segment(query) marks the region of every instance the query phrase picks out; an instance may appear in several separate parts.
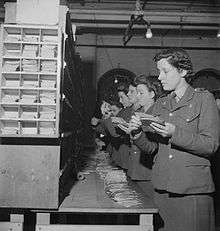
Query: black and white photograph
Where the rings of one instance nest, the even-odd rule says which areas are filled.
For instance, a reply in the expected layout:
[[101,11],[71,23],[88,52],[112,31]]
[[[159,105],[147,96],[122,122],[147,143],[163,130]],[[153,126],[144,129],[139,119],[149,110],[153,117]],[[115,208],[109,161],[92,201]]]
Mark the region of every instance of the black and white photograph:
[[220,0],[24,0],[0,0],[0,231],[220,231]]

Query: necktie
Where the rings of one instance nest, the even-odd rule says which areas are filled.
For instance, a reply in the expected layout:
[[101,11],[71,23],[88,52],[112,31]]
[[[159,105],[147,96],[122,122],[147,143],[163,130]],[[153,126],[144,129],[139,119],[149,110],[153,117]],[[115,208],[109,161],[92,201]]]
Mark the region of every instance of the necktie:
[[173,92],[171,93],[172,97],[171,98],[175,100],[176,103],[178,103],[180,99],[180,97],[175,93],[177,92]]
[[171,94],[170,103],[172,110],[174,108],[177,102],[176,100],[176,96],[177,96],[175,92],[172,92]]

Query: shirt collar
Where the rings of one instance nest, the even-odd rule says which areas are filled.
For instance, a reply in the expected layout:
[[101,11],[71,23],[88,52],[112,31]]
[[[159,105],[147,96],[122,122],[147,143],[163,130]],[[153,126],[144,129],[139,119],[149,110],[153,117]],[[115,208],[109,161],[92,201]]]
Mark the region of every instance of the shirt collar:
[[179,89],[174,91],[177,99],[180,100],[182,98],[186,91],[189,85],[187,85],[189,84],[185,85]]

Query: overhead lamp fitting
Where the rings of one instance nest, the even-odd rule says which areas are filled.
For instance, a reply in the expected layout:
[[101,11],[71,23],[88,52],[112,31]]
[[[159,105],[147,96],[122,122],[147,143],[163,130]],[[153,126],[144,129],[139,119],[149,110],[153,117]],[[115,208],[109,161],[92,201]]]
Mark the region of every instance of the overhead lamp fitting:
[[217,33],[217,38],[220,38],[220,28]]
[[153,34],[152,35],[151,27],[150,23],[148,19],[144,14],[143,10],[146,3],[146,1],[145,0],[143,7],[141,4],[140,0],[136,0],[135,9],[135,10],[134,14],[131,15],[130,20],[124,35],[123,37],[123,41],[124,45],[125,46],[132,37],[133,35],[132,27],[136,24],[141,25],[145,25],[147,28],[147,32],[146,30],[145,36],[147,39],[152,38]]
[[148,21],[146,25],[147,30],[145,35],[146,39],[149,39],[153,37],[153,36],[150,23]]

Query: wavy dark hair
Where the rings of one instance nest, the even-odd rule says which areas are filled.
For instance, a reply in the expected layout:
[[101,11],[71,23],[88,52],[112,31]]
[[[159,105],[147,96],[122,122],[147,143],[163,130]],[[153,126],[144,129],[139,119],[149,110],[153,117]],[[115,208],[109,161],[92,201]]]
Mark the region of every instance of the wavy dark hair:
[[127,94],[129,90],[129,85],[131,84],[123,82],[121,83],[119,83],[117,87],[117,92],[124,92],[127,96]]
[[118,94],[116,88],[112,87],[108,89],[103,96],[102,100],[103,100],[110,104],[111,105],[115,105],[120,108],[123,108],[123,105],[120,103]]
[[153,59],[156,63],[157,62],[165,57],[169,63],[180,71],[181,70],[186,70],[187,72],[185,78],[188,82],[192,80],[192,76],[194,75],[193,70],[193,66],[190,57],[186,51],[184,49],[180,48],[170,48],[162,50],[158,53],[157,53]]
[[143,74],[142,74],[138,76],[134,79],[134,82],[136,86],[140,84],[144,84],[148,89],[150,91],[154,91],[155,94],[154,99],[155,100],[161,97],[164,93],[161,83],[156,76],[147,76]]

